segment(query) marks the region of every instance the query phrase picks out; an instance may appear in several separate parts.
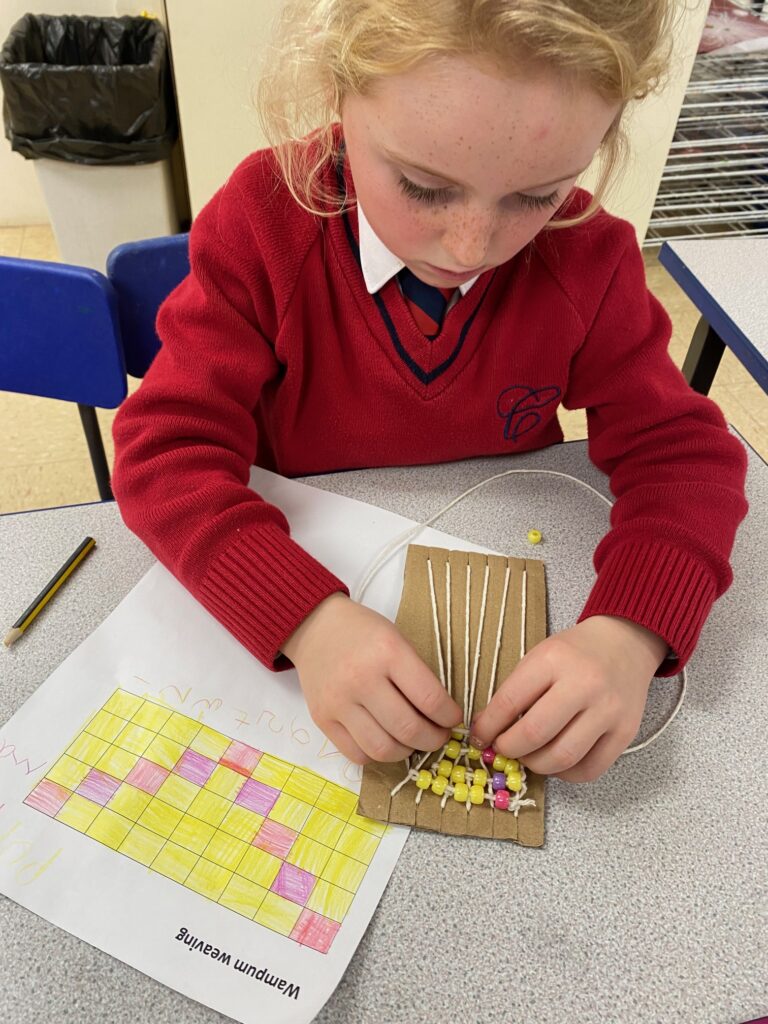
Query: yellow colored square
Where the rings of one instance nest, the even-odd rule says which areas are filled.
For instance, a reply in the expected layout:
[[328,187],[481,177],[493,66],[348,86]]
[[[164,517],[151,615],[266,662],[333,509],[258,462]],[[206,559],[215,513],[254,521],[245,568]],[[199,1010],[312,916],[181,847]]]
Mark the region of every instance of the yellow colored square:
[[170,717],[172,713],[171,709],[149,701],[145,701],[143,705],[132,717],[132,722],[137,725],[149,729],[154,732],[158,732],[162,726]]
[[269,818],[285,825],[295,831],[301,831],[302,827],[306,821],[312,809],[310,805],[294,797],[282,793],[275,802],[268,815]]
[[46,778],[71,790],[75,790],[91,770],[90,766],[69,756],[64,753],[47,774]]
[[172,841],[190,851],[201,854],[215,833],[215,828],[199,820],[185,814],[170,837]]
[[232,742],[230,738],[206,726],[202,726],[189,745],[190,749],[215,761],[219,760]]
[[302,830],[302,834],[333,849],[342,833],[345,826],[343,821],[335,816],[317,808],[313,808]]
[[304,835],[300,835],[294,842],[286,857],[286,861],[298,867],[308,871],[316,875],[320,874],[330,858],[332,850],[320,843],[308,838]]
[[294,769],[293,765],[264,752],[252,773],[252,778],[275,788],[282,789]]
[[174,712],[159,730],[160,734],[179,743],[187,747],[201,727],[200,723],[184,715]]
[[95,766],[97,762],[110,746],[108,742],[84,732],[79,735],[66,752],[70,756],[90,766]]
[[386,831],[388,826],[384,823],[362,816],[355,812],[349,819],[349,824],[361,829],[371,834],[379,837],[383,836]]
[[353,894],[326,881],[319,879],[316,883],[306,903],[306,908],[338,922],[342,921],[348,910],[354,898]]
[[228,883],[233,876],[232,871],[226,869],[201,857],[197,862],[184,883],[186,887],[192,889],[212,900],[218,901]]
[[139,756],[116,746],[110,746],[95,765],[97,769],[117,779],[124,780],[138,761]]
[[265,888],[235,874],[232,878],[218,901],[222,905],[252,919],[269,891]]
[[245,853],[250,847],[246,842],[217,830],[203,854],[207,860],[231,871],[236,870]]
[[117,851],[146,866],[150,865],[164,845],[166,841],[161,837],[135,824]]
[[77,794],[73,794],[61,808],[55,817],[59,821],[81,832],[85,832],[101,809],[101,806]]
[[264,820],[264,816],[239,805],[233,805],[226,815],[220,825],[221,830],[250,844]]
[[143,756],[154,763],[170,771],[174,768],[185,749],[182,745],[166,737],[156,736],[146,749]]
[[126,724],[123,720],[102,709],[96,713],[86,726],[86,731],[90,734],[111,743]]
[[355,810],[358,798],[356,794],[332,783],[327,783],[316,802],[317,807],[347,821]]
[[117,850],[133,826],[133,822],[107,808],[102,808],[101,812],[97,815],[87,831],[87,835],[115,850]]
[[131,752],[142,755],[153,738],[153,733],[142,727],[131,723],[126,725],[116,739],[116,745]]
[[159,800],[155,796],[147,806],[139,821],[140,825],[168,839],[182,818],[182,812]]
[[292,772],[289,778],[282,788],[284,793],[298,798],[310,804],[314,804],[326,784],[326,780],[306,769],[296,768]]
[[200,790],[188,809],[189,814],[216,827],[218,827],[232,804],[216,794],[206,790]]
[[137,696],[129,693],[123,690],[117,690],[109,699],[103,707],[104,710],[125,720],[130,720],[133,715],[143,703],[143,698]]
[[353,858],[367,865],[371,862],[379,843],[379,838],[354,826],[347,824],[344,829],[342,835],[336,845],[336,850]]
[[175,844],[167,842],[152,864],[152,870],[156,871],[177,882],[184,883],[198,859],[197,855]]
[[260,924],[284,935],[289,935],[296,923],[303,909],[301,906],[273,892],[268,892],[255,916],[254,920]]
[[137,821],[144,811],[152,798],[150,795],[127,783],[123,783],[108,802],[108,807],[112,810],[133,821]]
[[180,776],[172,774],[165,779],[155,795],[164,802],[183,811],[187,811],[195,797],[200,791],[200,787]]
[[217,794],[233,802],[247,780],[245,776],[223,765],[217,765],[206,783],[204,788]]
[[365,865],[335,850],[331,856],[320,877],[325,880],[337,885],[346,890],[352,892],[356,891],[366,871]]
[[256,847],[251,846],[247,850],[238,867],[237,873],[251,881],[263,886],[268,889],[274,881],[283,862],[276,857],[263,851]]

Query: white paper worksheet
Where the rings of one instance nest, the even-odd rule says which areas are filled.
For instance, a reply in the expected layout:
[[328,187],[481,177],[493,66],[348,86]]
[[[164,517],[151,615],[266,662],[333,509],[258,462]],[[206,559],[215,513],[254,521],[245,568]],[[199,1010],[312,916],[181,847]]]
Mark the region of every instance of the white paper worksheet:
[[[0,891],[25,907],[176,990],[246,1024],[311,1021],[338,984],[376,908],[409,832],[358,817],[355,810],[361,769],[346,760],[311,721],[294,671],[273,673],[261,666],[163,567],[156,565],[103,623],[37,690],[3,729],[4,740],[23,751],[31,772],[6,773],[0,781],[3,841],[37,852],[21,873],[11,857],[0,862]],[[296,540],[353,588],[379,550],[413,524],[394,514],[254,468],[251,486],[285,512]],[[402,587],[404,548],[384,566],[366,593],[365,603],[394,619]],[[473,551],[478,547],[434,530],[424,530],[418,542]]]

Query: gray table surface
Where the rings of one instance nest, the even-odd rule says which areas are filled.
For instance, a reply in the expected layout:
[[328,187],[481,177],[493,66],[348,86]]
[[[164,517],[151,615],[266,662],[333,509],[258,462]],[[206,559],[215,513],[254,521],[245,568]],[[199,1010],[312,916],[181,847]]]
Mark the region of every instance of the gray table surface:
[[[549,782],[545,847],[541,849],[413,832],[347,974],[317,1020],[330,1024],[386,1024],[451,1021],[515,1024],[736,1024],[768,1013],[768,968],[766,922],[766,736],[768,732],[766,613],[768,606],[768,471],[752,452],[747,489],[752,509],[736,540],[733,588],[716,604],[691,663],[688,701],[674,723],[653,746],[620,760],[601,780],[584,786]],[[0,721],[5,722],[73,648],[86,638],[154,562],[149,553],[122,525],[115,506],[97,504],[0,517],[0,623],[10,623],[39,585],[88,532],[99,540],[99,553],[75,576],[21,642],[0,657]],[[13,1024],[73,1022],[80,1024],[200,1024],[228,1019],[181,996],[4,899],[0,901],[0,1006]],[[591,552],[605,530],[607,509],[597,498],[567,480],[513,475],[474,494],[435,525],[439,528],[511,555],[533,554],[524,537],[532,525],[543,531],[545,542],[534,552],[547,563],[550,629],[572,623],[592,582]],[[585,443],[570,443],[530,455],[421,468],[367,471],[313,478],[312,483],[422,520],[468,486],[504,468],[544,468],[573,474],[607,493],[606,480],[587,461]],[[646,734],[663,720],[677,696],[676,682],[662,679],[653,683],[643,728]]]
[[[668,242],[669,247],[695,277],[697,283],[716,302],[762,356],[768,358],[768,237],[735,237],[731,238],[705,238]],[[698,305],[696,295],[690,294],[690,298]]]

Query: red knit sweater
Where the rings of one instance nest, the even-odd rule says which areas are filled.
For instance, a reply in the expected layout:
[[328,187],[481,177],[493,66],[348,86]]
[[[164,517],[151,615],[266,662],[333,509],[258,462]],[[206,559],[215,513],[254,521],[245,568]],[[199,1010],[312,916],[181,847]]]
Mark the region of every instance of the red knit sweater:
[[[191,273],[162,306],[157,323],[163,345],[139,391],[125,402],[115,419],[114,491],[126,522],[208,610],[265,664],[280,666],[280,645],[319,602],[345,585],[292,540],[284,515],[246,487],[253,462],[289,477],[352,468],[421,464],[532,450],[563,440],[556,414],[558,405],[587,409],[590,458],[608,475],[616,499],[609,532],[594,554],[598,577],[582,615],[607,614],[634,620],[663,637],[679,659],[664,666],[670,672],[688,659],[713,601],[730,585],[729,553],[746,505],[743,493],[746,455],[712,402],[692,392],[667,355],[669,319],[645,286],[643,261],[630,225],[603,212],[579,227],[543,233],[511,261],[487,273],[449,310],[439,337],[431,342],[416,328],[394,279],[371,297],[360,272],[355,208],[338,217],[319,219],[301,209],[278,178],[269,150],[246,159],[195,220],[190,239]],[[328,165],[325,183],[354,193],[349,171]],[[587,201],[586,193],[577,193],[569,212]]]

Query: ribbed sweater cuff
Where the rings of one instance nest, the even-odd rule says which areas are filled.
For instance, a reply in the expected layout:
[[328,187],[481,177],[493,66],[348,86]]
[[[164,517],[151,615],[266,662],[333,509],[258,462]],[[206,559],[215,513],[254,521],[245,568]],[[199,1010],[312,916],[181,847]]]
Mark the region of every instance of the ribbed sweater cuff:
[[693,652],[701,630],[716,597],[715,583],[711,572],[698,560],[685,551],[661,542],[637,542],[623,544],[608,552],[600,562],[598,577],[579,620],[596,615],[608,615],[622,617],[645,627],[663,638],[673,653],[659,668],[658,676],[672,675],[683,667]]
[[296,543],[284,530],[273,524],[266,524],[253,531],[236,533],[236,542],[219,554],[196,589],[198,599],[256,658],[272,669],[285,668],[291,664],[280,652],[280,647],[296,628],[323,599],[336,591],[349,592],[344,584]]

